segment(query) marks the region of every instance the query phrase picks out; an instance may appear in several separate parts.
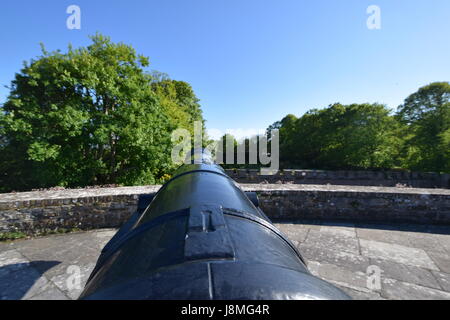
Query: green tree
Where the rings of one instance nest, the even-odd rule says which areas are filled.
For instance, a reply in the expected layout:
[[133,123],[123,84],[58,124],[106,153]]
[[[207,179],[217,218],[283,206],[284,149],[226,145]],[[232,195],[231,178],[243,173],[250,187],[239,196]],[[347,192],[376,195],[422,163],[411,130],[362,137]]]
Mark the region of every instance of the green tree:
[[[43,48],[41,56],[25,65],[12,83],[9,97],[0,110],[0,188],[4,191],[56,186],[66,186],[71,187],[112,183],[131,185],[154,183],[166,173],[173,169],[170,159],[171,142],[170,134],[178,120],[166,107],[164,99],[152,86],[156,81],[143,69],[149,65],[148,58],[137,54],[132,47],[121,43],[112,43],[108,37],[97,34],[91,38],[92,42],[89,46],[76,49],[69,47],[68,53],[48,52]],[[176,83],[178,95],[183,96],[183,103],[189,104],[196,99],[186,83]],[[191,117],[182,121],[201,118],[201,112],[197,104],[195,108],[183,110]]]
[[157,77],[161,80],[152,82],[152,90],[156,93],[159,98],[160,103],[164,110],[164,111],[169,117],[171,121],[171,125],[177,128],[183,128],[193,132],[193,125],[194,121],[203,121],[203,134],[205,131],[201,108],[198,100],[190,84],[182,81],[171,80],[166,77]]
[[450,172],[449,141],[450,119],[450,83],[446,82],[435,82],[421,88],[416,92],[407,97],[402,105],[398,109],[397,118],[405,125],[404,135],[406,136],[405,161],[405,166],[415,170],[430,171],[441,171]]
[[[232,134],[226,133],[217,141],[219,148],[220,146],[223,148],[216,150],[222,153],[221,154],[223,163],[224,164],[220,164],[226,169],[232,169],[240,167],[243,167],[236,164],[237,158],[237,150],[238,142],[234,136]],[[231,153],[233,156],[233,163],[229,163],[228,159],[227,158],[227,152]],[[219,154],[216,155],[219,156]]]
[[336,169],[355,168],[386,168],[395,166],[398,161],[398,150],[402,142],[396,133],[398,129],[398,124],[385,106],[378,104],[356,104],[348,105],[334,104],[329,107],[321,110],[315,109],[311,110],[298,119],[290,114],[281,121],[280,136],[280,156],[284,167],[289,166],[308,168]]

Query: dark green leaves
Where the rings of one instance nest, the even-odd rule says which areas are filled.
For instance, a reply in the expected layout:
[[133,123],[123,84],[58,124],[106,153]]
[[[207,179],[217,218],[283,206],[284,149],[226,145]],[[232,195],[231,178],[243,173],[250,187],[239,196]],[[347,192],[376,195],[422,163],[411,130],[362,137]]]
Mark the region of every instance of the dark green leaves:
[[416,170],[429,171],[441,171],[450,172],[450,159],[449,155],[450,146],[449,142],[450,120],[450,84],[447,82],[436,82],[421,88],[415,93],[406,98],[404,104],[399,107],[397,118],[405,125],[404,130],[407,136],[406,145],[409,151],[407,155],[406,160],[410,167]]
[[191,87],[185,82],[169,80],[155,80],[143,69],[149,65],[149,59],[137,54],[132,47],[121,43],[114,43],[107,37],[97,34],[91,38],[92,42],[88,47],[75,49],[70,46],[67,53],[42,51],[42,56],[25,64],[12,83],[9,98],[0,111],[0,149],[1,154],[0,189],[5,191],[57,186],[73,187],[114,183],[128,185],[153,184],[173,169],[170,157],[171,144],[170,134],[177,126],[192,127],[193,120],[202,120],[200,107]]
[[282,166],[287,167],[326,169],[381,168],[400,168],[423,171],[450,172],[450,84],[446,82],[436,82],[421,88],[416,92],[407,97],[395,116],[391,115],[389,109],[379,104],[357,104],[347,105],[335,104],[323,110],[312,109],[300,118],[290,115],[270,127],[280,128],[280,152]]

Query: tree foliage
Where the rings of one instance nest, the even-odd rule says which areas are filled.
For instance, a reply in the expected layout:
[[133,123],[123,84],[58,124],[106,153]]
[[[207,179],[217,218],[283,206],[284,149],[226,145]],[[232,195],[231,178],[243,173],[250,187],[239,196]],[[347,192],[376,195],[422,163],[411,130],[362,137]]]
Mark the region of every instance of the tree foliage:
[[28,62],[12,81],[10,95],[0,110],[0,188],[4,191],[57,186],[75,187],[97,184],[118,184],[133,185],[154,183],[172,169],[170,158],[171,143],[169,134],[179,125],[187,126],[195,120],[202,120],[201,110],[192,88],[187,83],[166,78],[159,79],[144,71],[149,64],[148,58],[138,54],[131,46],[120,43],[114,43],[107,37],[98,34],[90,38],[92,42],[89,46],[75,49],[70,46],[67,53],[42,51],[42,56]]
[[450,172],[450,159],[449,155],[450,145],[450,84],[447,82],[436,82],[421,88],[416,92],[407,97],[404,102],[399,108],[397,117],[404,126],[406,153],[405,163],[413,169],[427,171],[443,171]]
[[290,114],[281,121],[280,135],[281,139],[280,146],[281,160],[286,165],[292,165],[310,168],[338,169],[343,168],[370,168],[389,167],[394,165],[396,147],[402,142],[395,136],[396,123],[385,106],[377,104],[357,104],[347,105],[335,104],[323,110],[312,109],[299,119]]
[[153,90],[159,98],[160,104],[171,121],[171,125],[177,128],[183,128],[193,132],[193,125],[194,121],[203,121],[201,108],[199,103],[199,99],[196,97],[192,88],[188,83],[181,81],[177,81],[164,78],[159,81],[154,81],[151,86]]
[[[184,128],[192,132],[194,120],[204,122],[199,101],[190,85],[186,82],[173,80],[163,73],[144,71],[149,65],[148,58],[138,54],[131,46],[113,42],[107,37],[96,34],[89,46],[76,49],[69,47],[67,53],[42,51],[42,55],[25,64],[12,82],[8,99],[0,108],[0,191],[25,190],[57,186],[74,187],[103,184],[135,185],[156,183],[174,169],[170,157],[172,145],[170,134],[175,128]],[[268,136],[271,129],[280,130],[280,159],[282,167],[328,169],[375,168],[401,168],[425,171],[450,172],[450,83],[436,82],[423,87],[405,99],[395,115],[386,106],[379,104],[334,104],[324,109],[312,109],[299,118],[290,114],[267,128]],[[244,140],[246,165],[227,165],[227,167],[256,167],[249,164],[249,138]],[[238,142],[231,136],[233,152],[236,160]]]
[[436,82],[423,87],[405,99],[395,115],[391,115],[392,111],[380,104],[358,104],[344,105],[337,103],[323,109],[312,109],[299,118],[291,114],[271,125],[268,130],[275,128],[280,129],[280,160],[283,168],[304,168],[327,169],[378,168],[383,169],[400,168],[423,171],[450,172],[450,84],[446,82]]

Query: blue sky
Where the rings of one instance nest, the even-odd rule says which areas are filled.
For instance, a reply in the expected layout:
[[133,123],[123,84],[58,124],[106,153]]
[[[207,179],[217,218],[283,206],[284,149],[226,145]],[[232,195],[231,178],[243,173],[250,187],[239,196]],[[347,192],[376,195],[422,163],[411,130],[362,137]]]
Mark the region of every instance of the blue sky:
[[[133,45],[138,52],[150,57],[151,68],[167,73],[173,78],[190,82],[201,101],[208,128],[245,130],[262,129],[290,113],[299,116],[311,108],[321,108],[335,102],[347,103],[380,102],[394,109],[411,93],[432,81],[450,81],[450,1],[446,0],[317,0],[313,1],[291,0],[153,0],[105,1],[63,0],[43,1],[16,0],[2,2],[0,12],[0,33],[2,45],[0,52],[0,102],[4,101],[8,92],[2,85],[8,85],[24,61],[40,54],[40,41],[50,50],[67,48],[68,43],[78,46],[89,44],[88,36],[100,32],[111,37],[115,41]],[[82,13],[81,30],[67,30],[66,25],[66,8],[71,4],[79,5]],[[369,5],[378,5],[381,10],[381,30],[369,30],[365,24],[369,15],[365,12]]]

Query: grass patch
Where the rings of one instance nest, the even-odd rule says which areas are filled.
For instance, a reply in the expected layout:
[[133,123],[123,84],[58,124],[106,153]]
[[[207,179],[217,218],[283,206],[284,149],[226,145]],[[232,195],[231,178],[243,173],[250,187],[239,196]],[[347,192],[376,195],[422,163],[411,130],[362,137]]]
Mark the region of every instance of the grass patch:
[[67,229],[45,230],[43,230],[32,235],[24,233],[19,231],[15,232],[0,232],[0,242],[12,241],[21,239],[32,238],[42,237],[47,236],[65,234],[79,232],[84,231],[84,230],[77,228],[69,228]]
[[38,236],[43,236],[54,235],[72,233],[79,232],[84,231],[84,230],[77,228],[66,228],[68,229],[63,228],[59,228],[55,230],[49,230],[43,231],[38,234]]
[[24,233],[20,232],[3,232],[5,233],[0,233],[0,241],[5,241],[16,240],[25,238],[29,237]]

